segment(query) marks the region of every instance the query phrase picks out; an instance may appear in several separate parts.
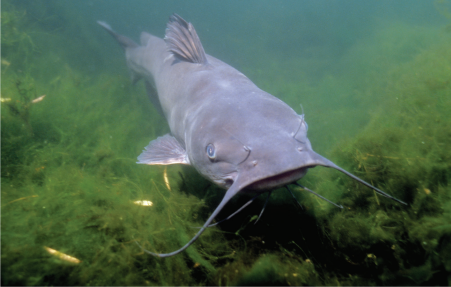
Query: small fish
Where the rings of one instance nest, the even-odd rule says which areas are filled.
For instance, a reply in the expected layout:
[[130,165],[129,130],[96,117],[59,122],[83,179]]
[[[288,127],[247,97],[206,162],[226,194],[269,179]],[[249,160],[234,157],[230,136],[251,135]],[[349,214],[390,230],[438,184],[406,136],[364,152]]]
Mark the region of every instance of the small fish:
[[1,64],[6,66],[9,67],[11,63],[5,59],[1,59]]
[[163,177],[163,178],[166,186],[169,191],[171,191],[171,186],[170,188],[169,180],[167,174],[167,169],[166,165],[164,170]]
[[58,258],[64,261],[75,264],[79,264],[81,262],[80,260],[76,258],[63,253],[54,249],[44,246],[44,249],[46,249],[48,253],[49,253]]
[[152,206],[153,204],[153,202],[145,200],[141,201],[142,200],[138,201],[134,201],[133,203],[137,205],[146,206]]
[[31,103],[37,103],[41,101],[45,98],[46,95],[43,95],[31,101]]

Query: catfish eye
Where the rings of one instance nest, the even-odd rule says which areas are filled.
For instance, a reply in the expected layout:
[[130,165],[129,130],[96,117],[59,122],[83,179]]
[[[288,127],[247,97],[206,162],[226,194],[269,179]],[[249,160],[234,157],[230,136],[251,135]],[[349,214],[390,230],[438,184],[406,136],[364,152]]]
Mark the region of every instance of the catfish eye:
[[216,155],[215,150],[215,148],[213,144],[208,144],[206,148],[206,152],[208,157],[211,159],[215,159]]

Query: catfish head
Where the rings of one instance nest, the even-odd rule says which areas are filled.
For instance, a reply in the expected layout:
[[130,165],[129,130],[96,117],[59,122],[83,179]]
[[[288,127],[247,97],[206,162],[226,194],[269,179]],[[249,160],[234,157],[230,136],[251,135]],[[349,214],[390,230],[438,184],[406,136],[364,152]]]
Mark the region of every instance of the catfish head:
[[218,100],[214,105],[210,105],[205,113],[196,115],[196,119],[192,125],[188,126],[185,141],[187,154],[191,164],[205,177],[220,186],[227,189],[235,183],[239,184],[244,191],[263,192],[277,188],[301,179],[306,173],[308,169],[319,164],[322,158],[313,151],[307,135],[308,127],[303,115],[298,115],[287,105],[281,101],[275,101],[260,90],[261,96],[253,95],[253,103],[243,110],[235,107],[227,107],[226,101]]

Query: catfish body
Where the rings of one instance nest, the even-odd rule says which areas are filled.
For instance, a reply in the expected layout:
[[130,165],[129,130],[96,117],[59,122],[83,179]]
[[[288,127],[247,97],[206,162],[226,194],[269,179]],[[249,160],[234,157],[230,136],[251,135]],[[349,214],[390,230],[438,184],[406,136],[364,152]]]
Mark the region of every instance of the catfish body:
[[[220,186],[227,188],[233,183],[239,171],[245,169],[254,169],[259,178],[266,178],[280,173],[281,170],[286,171],[296,169],[302,159],[298,150],[302,143],[293,140],[295,133],[309,145],[306,135],[306,125],[301,126],[304,121],[291,107],[277,98],[263,91],[239,71],[219,60],[206,54],[202,62],[193,56],[183,59],[169,49],[167,43],[163,40],[144,32],[141,36],[141,46],[126,48],[127,64],[134,79],[144,78],[148,93],[153,102],[158,102],[162,111],[168,122],[171,133],[148,146],[147,150],[139,158],[139,163],[150,164],[172,164],[176,163],[191,164],[203,175]],[[214,148],[214,157],[209,157],[205,150],[209,144]],[[268,189],[276,186],[255,186],[255,189]],[[288,149],[295,151],[299,158],[295,159]]]
[[128,67],[134,82],[140,79],[144,79],[148,95],[155,106],[167,119],[171,132],[150,142],[138,159],[138,163],[151,165],[162,164],[190,164],[203,176],[227,190],[222,201],[198,233],[182,248],[174,252],[162,254],[145,251],[155,256],[166,257],[180,253],[195,241],[229,200],[239,192],[247,190],[263,192],[294,183],[305,175],[308,169],[320,165],[337,169],[386,197],[402,202],[356,177],[313,151],[307,136],[307,124],[304,119],[304,115],[299,115],[283,101],[263,91],[244,75],[229,65],[205,53],[194,27],[179,16],[175,14],[170,17],[164,40],[143,32],[140,45],[125,37],[116,33],[105,22],[99,22],[120,44],[124,48]]

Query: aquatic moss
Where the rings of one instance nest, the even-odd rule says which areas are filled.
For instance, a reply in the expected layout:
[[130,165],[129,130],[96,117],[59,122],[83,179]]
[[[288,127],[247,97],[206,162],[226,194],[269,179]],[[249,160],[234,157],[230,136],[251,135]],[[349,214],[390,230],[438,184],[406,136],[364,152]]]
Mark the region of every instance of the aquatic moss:
[[[286,190],[275,190],[259,224],[253,225],[265,201],[264,195],[234,218],[206,231],[197,242],[180,255],[165,259],[156,258],[142,252],[135,244],[134,239],[151,251],[169,252],[181,247],[194,235],[222,198],[224,191],[203,180],[193,168],[136,166],[136,157],[151,139],[168,132],[167,125],[150,104],[141,85],[132,86],[127,76],[88,72],[64,59],[80,46],[65,35],[56,35],[52,41],[68,44],[50,53],[41,48],[48,30],[62,19],[52,18],[35,23],[21,10],[9,5],[2,8],[2,97],[12,99],[2,104],[2,228],[2,285],[356,285],[449,284],[451,243],[450,154],[446,148],[450,143],[450,61],[449,42],[428,46],[422,37],[424,29],[415,37],[415,29],[404,26],[398,29],[409,32],[395,45],[385,47],[377,59],[389,55],[393,63],[381,62],[370,81],[358,76],[359,84],[331,75],[313,84],[301,75],[302,83],[289,81],[282,75],[260,73],[258,81],[266,81],[265,89],[281,97],[300,112],[299,102],[303,104],[310,127],[309,135],[317,149],[348,170],[408,203],[405,207],[379,195],[333,170],[317,167],[302,180],[304,184],[345,207],[341,210],[297,188],[293,188],[304,209],[298,207]],[[246,194],[233,199],[217,218],[224,218],[250,199]],[[354,105],[359,97],[368,97],[382,103],[368,114],[368,109],[353,111],[366,102]],[[50,247],[79,259],[81,263],[71,264],[49,254],[43,246]],[[365,43],[359,47],[362,59],[378,48],[376,44],[370,50]],[[146,207],[133,204],[138,200],[150,200],[154,205]],[[274,71],[282,70],[285,63],[273,62]],[[43,101],[33,104],[29,101],[46,94]],[[409,51],[400,64],[397,54]],[[350,106],[345,109],[337,108],[338,104]],[[334,94],[333,101],[323,95]],[[103,67],[100,60],[92,65]],[[254,57],[269,59],[266,54]],[[313,101],[319,94],[323,100]],[[401,33],[394,31],[392,39]],[[294,66],[302,60],[292,60]],[[417,43],[410,50],[409,43]],[[295,73],[293,68],[285,73]]]
[[[388,277],[388,271],[384,271],[377,280],[382,284],[423,284],[435,277],[443,279],[448,261],[439,258],[440,250],[446,246],[450,235],[448,227],[449,215],[443,215],[450,201],[451,191],[449,184],[450,176],[450,153],[445,147],[451,144],[451,135],[448,128],[451,123],[446,115],[451,114],[451,88],[449,64],[451,60],[451,55],[446,45],[440,45],[420,54],[412,61],[398,68],[393,73],[394,78],[387,84],[386,91],[390,103],[379,115],[375,116],[364,132],[351,143],[344,145],[336,151],[335,156],[339,158],[339,163],[357,175],[395,196],[407,202],[408,206],[403,206],[380,196],[342,176],[340,180],[343,192],[342,202],[346,211],[333,215],[328,225],[332,241],[346,253],[351,254],[361,260],[370,254],[383,262],[392,261],[396,262]],[[350,257],[351,264],[362,264]]]
[[[199,269],[205,268],[202,274],[214,272],[215,268],[193,248],[181,256],[170,259],[157,268],[149,269],[141,276],[135,276],[147,265],[152,266],[158,259],[141,252],[133,240],[138,240],[147,248],[164,252],[179,248],[197,231],[188,227],[199,225],[195,222],[197,210],[202,205],[197,198],[176,192],[176,183],[172,192],[162,183],[162,174],[158,175],[159,181],[154,183],[152,171],[142,168],[134,171],[129,168],[135,165],[134,154],[140,152],[127,147],[128,143],[120,139],[124,132],[115,129],[128,124],[112,119],[121,118],[120,113],[132,114],[126,105],[115,103],[113,94],[107,91],[112,82],[108,78],[106,83],[101,82],[95,85],[112,97],[112,103],[102,104],[92,96],[98,93],[97,88],[77,86],[67,74],[60,79],[61,88],[55,88],[53,93],[60,92],[61,97],[54,97],[50,94],[30,111],[30,126],[34,129],[32,134],[12,127],[23,125],[23,119],[10,111],[6,105],[2,106],[2,131],[4,139],[2,147],[3,163],[7,168],[2,181],[2,267],[12,275],[1,278],[10,284],[40,285],[45,284],[91,285],[122,284],[137,285],[154,284],[181,285],[192,284],[191,269],[196,263],[200,264]],[[46,255],[44,245],[80,259],[82,263],[75,267]],[[97,114],[81,114],[73,110],[102,109],[105,116],[96,120]],[[153,204],[149,211],[134,204],[138,200],[151,200]],[[3,93],[12,97],[19,96],[14,86],[9,87],[5,85]],[[49,263],[31,268],[27,266],[39,259]],[[217,234],[213,237],[207,235],[200,240],[221,241]],[[175,270],[180,276],[166,277],[167,272]],[[109,91],[117,91],[121,85],[120,81]],[[213,252],[209,247],[203,247],[203,253]],[[28,276],[21,276],[19,270],[27,270]],[[125,134],[129,141],[134,138],[133,134]],[[13,149],[17,142],[21,144],[20,149]],[[208,276],[203,275],[197,280],[207,280]],[[71,104],[60,105],[64,100]],[[63,269],[54,267],[63,264]]]
[[236,285],[252,286],[271,285],[289,285],[293,286],[306,285],[314,285],[319,283],[314,266],[310,261],[300,261],[299,258],[292,258],[288,257],[282,258],[278,255],[268,254],[263,255],[255,261],[248,271],[235,282]]
[[[53,67],[59,74],[34,74],[41,58],[24,70],[18,70],[16,63],[25,60],[10,53],[1,55],[11,63],[11,69],[2,71],[2,98],[9,99],[2,104],[2,271],[2,284],[15,285],[189,285],[209,280],[209,274],[215,272],[214,259],[206,261],[203,256],[220,256],[230,251],[221,239],[221,234],[217,232],[212,236],[209,230],[186,254],[163,261],[143,253],[135,243],[135,239],[149,249],[167,253],[182,246],[197,230],[190,227],[201,225],[195,218],[203,204],[200,199],[179,192],[176,184],[177,172],[168,170],[169,188],[163,182],[164,170],[136,166],[136,156],[152,137],[167,132],[167,125],[151,106],[142,90],[132,88],[128,78],[108,75],[93,77],[81,74],[67,65]],[[44,248],[49,247],[79,259],[82,263],[72,264],[50,255]],[[139,200],[152,200],[153,207],[143,207],[133,203]],[[139,129],[129,129],[140,122],[139,117],[144,118]],[[35,103],[30,102],[43,94],[43,100]],[[142,132],[150,137],[143,139]],[[129,142],[141,142],[137,146]],[[166,276],[173,271],[175,276]]]

